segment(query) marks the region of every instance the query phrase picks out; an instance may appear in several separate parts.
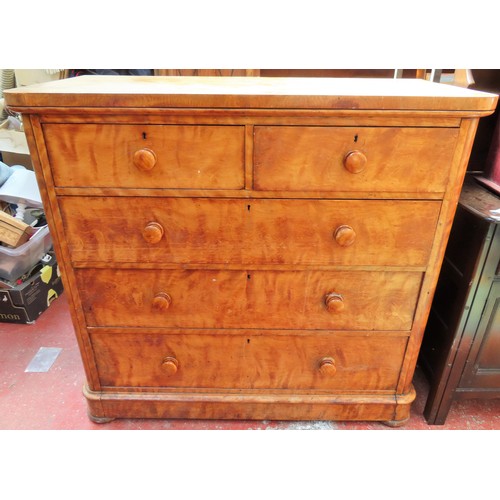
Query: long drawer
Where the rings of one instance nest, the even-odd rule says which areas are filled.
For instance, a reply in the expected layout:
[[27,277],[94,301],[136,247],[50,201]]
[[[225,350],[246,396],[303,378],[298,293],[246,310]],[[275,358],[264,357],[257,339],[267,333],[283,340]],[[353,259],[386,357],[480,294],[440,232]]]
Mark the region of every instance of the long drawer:
[[253,200],[204,198],[80,197],[60,197],[59,202],[69,250],[73,261],[86,262],[149,262],[181,264],[231,264],[254,265],[268,264],[305,265],[393,266],[427,266],[440,209],[440,201],[430,201],[257,199]]
[[174,188],[219,189],[242,189],[244,182],[244,126],[136,125],[98,124],[44,124],[44,133],[55,185],[65,187]]
[[445,191],[454,152],[454,145],[458,136],[458,129],[447,128],[337,127],[261,126],[255,128],[254,161],[254,188],[260,190],[298,191],[403,192],[441,193]]
[[410,330],[422,276],[419,272],[313,271],[142,270],[91,269],[76,269],[75,273],[88,326],[103,326],[189,328],[227,328],[361,330]]
[[407,341],[407,337],[353,337],[326,335],[302,336],[256,335],[247,336],[218,334],[198,335],[164,335],[129,332],[111,334],[93,332],[92,343],[100,381],[103,386],[142,387],[261,389],[275,388],[279,389],[330,390],[343,392],[368,390],[395,391]]

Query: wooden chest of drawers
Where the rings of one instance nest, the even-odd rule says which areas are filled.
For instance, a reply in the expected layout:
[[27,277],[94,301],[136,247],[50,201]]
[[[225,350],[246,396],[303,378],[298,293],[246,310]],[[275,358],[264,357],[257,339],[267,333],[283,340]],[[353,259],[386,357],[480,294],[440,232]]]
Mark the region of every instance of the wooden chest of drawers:
[[497,96],[416,80],[159,77],[82,77],[5,92],[8,106],[21,112],[71,306],[72,316],[87,376],[85,390],[91,418],[98,422],[120,417],[266,419],[378,420],[400,424],[407,419],[415,395],[411,382],[430,305],[478,120],[494,110]]

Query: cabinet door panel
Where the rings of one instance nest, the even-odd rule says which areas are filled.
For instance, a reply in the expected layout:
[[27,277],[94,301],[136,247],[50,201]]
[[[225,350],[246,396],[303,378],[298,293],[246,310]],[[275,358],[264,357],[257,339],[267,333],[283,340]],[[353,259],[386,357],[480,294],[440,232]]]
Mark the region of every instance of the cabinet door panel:
[[472,388],[486,388],[498,389],[500,386],[500,282],[494,282],[491,287],[490,293],[480,322],[474,339],[474,343],[462,378],[461,386]]

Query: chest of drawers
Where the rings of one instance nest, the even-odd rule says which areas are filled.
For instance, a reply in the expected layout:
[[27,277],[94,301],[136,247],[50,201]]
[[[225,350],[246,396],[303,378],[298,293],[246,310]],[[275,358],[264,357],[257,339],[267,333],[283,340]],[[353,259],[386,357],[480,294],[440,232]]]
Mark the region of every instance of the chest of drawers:
[[5,92],[8,106],[21,113],[63,276],[87,379],[84,390],[92,420],[104,422],[119,417],[253,419],[381,420],[399,425],[407,419],[415,394],[411,383],[423,333],[478,120],[494,110],[497,96],[416,80],[159,77],[80,77]]

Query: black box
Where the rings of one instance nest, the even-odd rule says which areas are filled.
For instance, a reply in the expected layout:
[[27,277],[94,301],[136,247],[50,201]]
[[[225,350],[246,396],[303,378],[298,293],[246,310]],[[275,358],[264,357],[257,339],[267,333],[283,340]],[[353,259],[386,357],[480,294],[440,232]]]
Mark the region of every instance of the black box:
[[22,283],[11,288],[0,288],[0,322],[15,323],[33,323],[50,305],[63,291],[63,286],[56,258],[52,255],[49,261],[39,261],[43,267],[35,274]]

